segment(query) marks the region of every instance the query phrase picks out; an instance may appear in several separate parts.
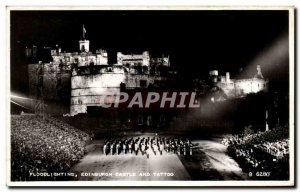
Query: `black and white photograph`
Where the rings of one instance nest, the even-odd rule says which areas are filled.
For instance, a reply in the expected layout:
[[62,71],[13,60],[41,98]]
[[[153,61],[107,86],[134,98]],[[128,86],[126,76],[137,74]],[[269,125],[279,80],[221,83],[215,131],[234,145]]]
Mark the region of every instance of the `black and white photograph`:
[[222,186],[267,186],[278,187],[295,185],[295,116],[294,7],[170,7],[166,8],[136,7],[113,8],[109,7],[8,7],[7,11],[8,93],[7,108],[8,124],[6,128],[8,140],[7,186],[94,186],[98,187],[117,186],[153,186],[211,187]]

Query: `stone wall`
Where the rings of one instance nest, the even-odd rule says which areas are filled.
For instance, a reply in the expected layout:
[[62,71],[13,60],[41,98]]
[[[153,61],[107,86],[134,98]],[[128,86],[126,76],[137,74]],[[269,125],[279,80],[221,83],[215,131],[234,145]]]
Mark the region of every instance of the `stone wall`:
[[256,78],[252,78],[250,79],[245,79],[233,80],[227,81],[229,80],[223,81],[221,81],[217,83],[217,87],[218,87],[225,93],[228,98],[232,98],[237,97],[244,96],[251,93],[257,93],[261,91],[267,90],[267,81],[266,81],[263,79]]
[[149,66],[150,62],[150,58],[149,53],[148,51],[145,51],[141,54],[123,54],[120,52],[117,53],[117,63],[120,65],[124,65],[124,66],[128,65],[135,66],[133,65],[138,65]]
[[61,49],[57,46],[56,50],[51,50],[52,62],[48,63],[29,64],[28,67],[30,94],[31,98],[57,101],[61,101],[65,104],[70,105],[70,114],[73,115],[80,113],[87,113],[87,106],[99,106],[103,104],[100,98],[103,95],[119,95],[121,86],[126,89],[145,88],[152,86],[162,86],[167,79],[169,64],[169,57],[155,58],[150,58],[149,52],[145,51],[141,54],[130,54],[126,55],[119,52],[117,54],[118,63],[113,65],[108,64],[108,55],[105,49],[98,49],[95,53],[89,52],[89,40],[84,40],[79,42],[81,51],[80,53],[76,52],[72,53],[61,52]]
[[126,88],[130,89],[137,88],[143,88],[147,87],[151,85],[155,85],[160,86],[158,85],[167,80],[167,78],[166,77],[156,76],[147,75],[133,74],[128,74],[126,81]]
[[235,83],[237,94],[240,95],[252,93],[256,93],[264,90],[267,89],[267,85],[265,80],[256,78],[251,78],[253,79],[248,79],[236,80]]
[[43,64],[28,64],[29,84],[29,96],[32,98],[39,99],[42,97],[46,100],[58,100],[56,101],[64,100],[70,92],[71,84],[70,80],[71,78],[70,69],[68,66],[60,67],[57,65],[50,63]]
[[72,90],[71,95],[71,101],[70,114],[73,115],[80,113],[87,113],[87,106],[99,106],[104,103],[99,99],[103,95],[118,95],[120,92],[120,84],[126,82],[126,78],[125,73],[118,73],[110,72],[108,73],[104,73],[92,75],[80,75],[71,77]]

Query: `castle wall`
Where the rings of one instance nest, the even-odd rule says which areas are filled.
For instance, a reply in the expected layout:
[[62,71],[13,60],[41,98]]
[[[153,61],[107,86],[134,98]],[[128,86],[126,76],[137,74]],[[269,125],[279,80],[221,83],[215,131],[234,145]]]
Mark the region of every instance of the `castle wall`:
[[114,72],[97,74],[93,75],[85,75],[75,76],[71,77],[72,92],[71,93],[71,103],[70,112],[72,116],[79,113],[87,113],[87,106],[99,106],[103,104],[103,101],[99,100],[102,95],[118,95],[120,92],[120,84],[126,82],[126,76],[123,70],[123,73],[118,73]]
[[96,65],[108,65],[108,59],[107,55],[108,54],[104,55],[97,54],[96,63]]
[[[109,72],[92,75],[79,75],[71,77],[71,85],[72,85],[70,114],[73,115],[80,113],[87,113],[87,106],[101,106],[102,104],[111,101],[101,101],[101,95],[118,95],[120,92],[120,84],[125,82],[126,89],[145,88],[149,86],[150,84],[154,84],[161,81],[165,81],[166,79],[165,77],[134,74],[125,73],[123,68],[113,68],[113,72]],[[113,96],[110,98],[106,98],[113,100],[116,99]]]
[[79,42],[79,50],[81,50],[83,52],[89,52],[89,42],[90,44],[89,40],[82,40],[80,41]]
[[29,64],[28,67],[28,72],[29,76],[28,74],[29,82],[28,81],[29,85],[29,96],[32,98],[36,98],[37,94],[37,88],[36,86],[38,82],[38,75],[37,68],[38,64]]
[[[169,66],[169,58],[164,57],[160,58],[151,58],[151,67],[150,64],[150,56],[148,51],[145,51],[141,54],[133,54],[125,55],[118,51],[117,56],[118,64],[108,65],[108,55],[105,49],[98,49],[95,53],[89,52],[89,40],[81,40],[79,43],[80,53],[76,52],[72,53],[61,52],[61,49],[57,46],[55,50],[51,50],[51,54],[53,61],[49,63],[29,64],[28,67],[30,93],[31,97],[40,99],[56,101],[64,101],[63,103],[67,105],[70,104],[70,114],[73,115],[80,113],[87,113],[87,106],[100,106],[107,102],[113,101],[114,98],[107,98],[111,101],[101,101],[102,95],[117,95],[120,93],[121,83],[125,83],[125,89],[146,88],[151,85],[162,85],[161,81],[166,81],[167,77],[159,76],[164,74],[165,69],[160,66]],[[152,68],[154,72],[150,74]],[[66,97],[62,96],[67,93]]]
[[222,82],[218,82],[217,85],[228,97],[234,97],[236,96],[235,83],[236,82],[231,81],[225,82],[227,81],[220,81]]
[[73,76],[71,79],[71,88],[74,89],[90,88],[103,87],[108,87],[106,88],[113,87],[119,87],[121,82],[125,82],[125,74],[123,73],[101,73],[103,74],[87,75],[77,76]]
[[60,67],[59,66],[52,63],[46,63],[42,64],[29,64],[28,66],[29,80],[29,94],[31,98],[41,98],[42,95],[44,100],[60,100],[65,96],[60,94],[69,94],[67,93],[63,93],[70,91],[71,82],[70,81],[71,76],[70,71],[68,66]]
[[238,95],[242,95],[252,93],[256,93],[264,90],[265,88],[266,90],[266,84],[265,80],[256,78],[251,78],[253,79],[248,79],[236,80],[235,85],[236,83],[236,90]]
[[228,82],[228,78],[224,81],[221,80],[221,81],[217,83],[217,86],[230,98],[243,96],[252,93],[256,93],[264,90],[267,89],[267,83],[264,79],[254,78],[248,79],[230,80]]
[[218,79],[218,71],[214,70],[209,72],[210,77],[213,83],[223,91],[225,95],[229,98],[242,97],[248,94],[253,93],[258,93],[258,92],[267,90],[268,89],[267,85],[268,83],[269,82],[264,79],[262,74],[260,65],[257,65],[257,73],[252,77],[254,78],[238,79],[230,79],[230,73],[226,71],[226,76],[219,76],[220,80],[219,82]]
[[78,66],[89,66],[91,62],[92,63],[95,65],[108,65],[108,55],[106,51],[104,50],[99,50],[94,54],[90,52],[84,52],[80,53],[80,54],[76,52],[72,53],[60,53],[55,50],[51,50],[51,54],[53,59],[53,63],[56,64],[70,65],[74,63],[74,64],[78,64]]
[[131,88],[138,88],[147,87],[151,84],[153,85],[161,81],[165,81],[166,79],[165,77],[157,76],[146,75],[134,74],[128,74],[126,81],[126,88],[130,89]]

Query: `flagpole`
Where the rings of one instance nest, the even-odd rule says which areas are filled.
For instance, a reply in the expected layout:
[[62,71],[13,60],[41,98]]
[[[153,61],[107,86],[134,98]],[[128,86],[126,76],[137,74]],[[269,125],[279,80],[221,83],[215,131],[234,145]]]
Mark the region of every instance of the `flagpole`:
[[84,24],[83,26],[83,39],[85,39],[85,33],[84,30],[85,32],[84,28]]

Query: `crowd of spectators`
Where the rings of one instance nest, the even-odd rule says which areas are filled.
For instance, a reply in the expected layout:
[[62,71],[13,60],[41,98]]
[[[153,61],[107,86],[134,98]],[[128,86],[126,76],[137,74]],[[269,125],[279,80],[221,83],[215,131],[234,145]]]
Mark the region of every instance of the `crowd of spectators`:
[[269,142],[261,143],[263,144],[256,146],[259,148],[264,151],[277,157],[282,159],[288,156],[289,154],[289,139],[284,139],[282,140],[273,142]]
[[38,177],[30,176],[30,173],[45,172],[59,172],[68,171],[74,163],[78,162],[83,156],[85,152],[85,147],[91,138],[88,134],[52,117],[47,117],[43,118],[35,115],[13,115],[11,118],[11,181],[24,181],[47,180],[58,180],[54,177]]
[[[227,147],[228,154],[237,161],[243,170],[248,173],[259,172],[268,172],[271,174],[265,179],[288,179],[289,163],[288,161],[289,157],[289,149],[288,128],[276,128],[268,131],[243,135],[235,135],[227,137],[222,140],[222,144],[226,145]],[[257,174],[252,177],[256,178]]]

